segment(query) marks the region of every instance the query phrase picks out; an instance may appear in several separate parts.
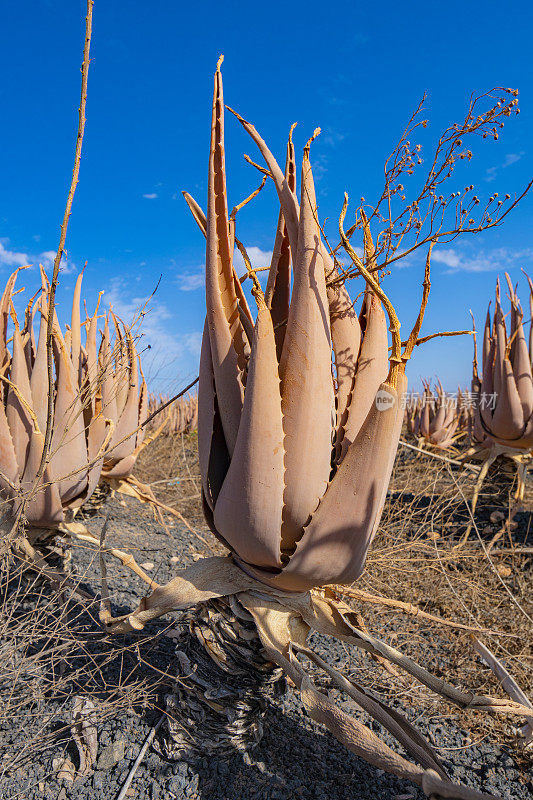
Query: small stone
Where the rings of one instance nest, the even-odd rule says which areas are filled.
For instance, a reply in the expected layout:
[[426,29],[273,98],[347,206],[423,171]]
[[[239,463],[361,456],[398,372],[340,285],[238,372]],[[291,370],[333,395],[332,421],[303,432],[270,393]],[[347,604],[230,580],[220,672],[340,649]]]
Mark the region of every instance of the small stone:
[[65,781],[71,783],[74,781],[76,774],[76,769],[71,759],[67,756],[66,758],[54,758],[52,762],[52,767],[57,773],[57,781]]
[[101,751],[97,761],[97,768],[100,770],[109,770],[119,762],[124,759],[125,751],[125,742],[122,740],[117,740],[104,747]]
[[154,567],[154,563],[150,561],[146,561],[140,565],[142,569],[146,570],[148,571],[153,569]]
[[493,523],[500,522],[504,520],[506,515],[502,512],[497,510],[491,513],[490,517],[490,521]]
[[179,557],[175,556],[173,556],[170,558],[170,562],[173,564],[177,563],[180,561]]
[[168,791],[175,795],[180,796],[185,788],[185,779],[181,776],[176,776],[171,778],[167,785]]
[[93,777],[92,784],[95,789],[102,789],[104,784],[104,777],[103,773],[99,772],[95,772]]

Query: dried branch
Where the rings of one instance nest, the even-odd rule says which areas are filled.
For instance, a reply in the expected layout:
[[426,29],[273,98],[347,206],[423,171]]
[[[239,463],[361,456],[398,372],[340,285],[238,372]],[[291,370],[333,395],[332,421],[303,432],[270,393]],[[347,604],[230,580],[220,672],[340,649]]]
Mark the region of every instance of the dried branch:
[[[413,144],[411,138],[418,129],[427,127],[428,121],[419,119],[425,96],[411,117],[395,149],[384,164],[384,187],[375,205],[368,204],[363,197],[356,213],[356,220],[346,233],[348,239],[358,230],[364,230],[366,216],[370,225],[377,226],[376,245],[376,265],[372,271],[381,271],[420,248],[435,242],[450,243],[463,233],[477,233],[498,226],[529,190],[533,182],[529,182],[521,193],[512,199],[508,193],[501,200],[497,191],[482,205],[471,184],[447,194],[444,183],[451,178],[459,162],[472,160],[473,152],[463,144],[466,137],[476,136],[497,140],[504,123],[503,118],[519,114],[517,90],[497,87],[478,96],[471,96],[465,117],[462,122],[451,125],[440,136],[431,159],[428,171],[412,200],[407,199],[408,191],[404,185],[423,162],[421,144]],[[355,270],[346,269],[344,278],[358,275],[357,263]],[[343,245],[342,241],[335,248],[336,253]],[[483,108],[489,102],[489,109]]]
[[[85,114],[92,28],[92,20],[93,0],[87,0],[87,7],[84,50],[82,68],[81,96],[79,112],[78,128],[73,172],[62,223],[59,243],[55,259],[50,287],[46,339],[48,384],[47,420],[41,460],[34,483],[34,492],[39,486],[43,477],[49,455],[53,431],[54,403],[53,330],[55,299],[60,265],[64,250],[68,226],[75,192],[78,182],[79,171],[85,125]],[[25,503],[23,502],[19,511],[16,524],[24,512]]]

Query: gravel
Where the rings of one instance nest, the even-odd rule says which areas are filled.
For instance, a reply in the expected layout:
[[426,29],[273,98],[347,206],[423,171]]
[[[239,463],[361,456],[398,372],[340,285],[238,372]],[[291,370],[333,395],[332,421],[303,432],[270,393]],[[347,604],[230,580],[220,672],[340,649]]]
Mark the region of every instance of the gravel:
[[[264,736],[257,749],[227,757],[192,757],[179,762],[166,762],[151,746],[138,769],[127,796],[141,800],[199,799],[204,800],[398,800],[417,800],[424,796],[416,786],[379,771],[345,750],[334,738],[308,718],[296,694],[289,690],[284,696],[270,699],[264,721]],[[0,799],[9,800],[16,798],[61,800],[112,799],[117,796],[147,736],[160,717],[162,690],[97,722],[99,746],[95,771],[71,783],[57,780],[57,762],[68,755],[76,766],[79,762],[75,743],[63,733],[28,762],[12,769],[13,754],[19,754],[33,726],[43,722],[24,719],[24,729],[15,717],[0,732]],[[484,741],[472,744],[471,735],[453,722],[418,714],[410,704],[403,709],[438,751],[453,780],[512,800],[533,800],[533,778],[518,767],[511,750]],[[96,532],[108,516],[107,544],[134,551],[138,563],[153,562],[150,574],[159,584],[171,578],[178,565],[186,565],[205,552],[205,545],[181,523],[165,528],[155,520],[152,510],[131,499],[114,499],[107,499],[102,509],[85,523]],[[134,607],[145,590],[118,562],[108,559],[108,576],[114,615]],[[89,546],[74,546],[73,560],[79,574],[86,574],[85,586],[99,587],[98,561]],[[159,670],[172,672],[174,642],[163,635],[147,647]],[[313,636],[313,648],[330,663],[347,664],[347,647],[341,643]],[[56,719],[63,713],[64,725],[70,724],[69,701],[55,697],[48,698],[50,717]],[[338,698],[345,711],[353,711],[350,700]],[[395,747],[394,740],[385,732],[379,732],[385,742]],[[214,541],[203,528],[201,535]]]

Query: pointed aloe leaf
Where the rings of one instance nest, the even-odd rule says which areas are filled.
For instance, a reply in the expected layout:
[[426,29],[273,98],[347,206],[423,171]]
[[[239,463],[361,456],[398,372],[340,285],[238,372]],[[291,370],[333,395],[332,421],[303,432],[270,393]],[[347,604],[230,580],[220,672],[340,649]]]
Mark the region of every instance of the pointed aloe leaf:
[[529,345],[530,361],[533,368],[533,282],[528,274],[524,273],[528,281],[530,291],[529,298],[530,320],[529,341]]
[[86,337],[83,384],[82,383],[83,399],[84,404],[90,411],[94,411],[96,395],[99,390],[98,360],[96,338],[98,323],[98,310],[102,294],[102,292],[98,295],[98,299],[94,313],[91,318],[86,317],[85,330]]
[[[7,478],[10,483],[16,486],[19,480],[19,470],[15,450],[3,404],[1,401],[0,404],[0,470]],[[0,474],[0,486],[4,489],[6,489],[8,494],[11,494],[9,483],[4,482]]]
[[77,380],[79,380],[80,371],[81,347],[81,328],[80,311],[81,289],[84,271],[84,268],[78,276],[76,281],[73,298],[71,317],[71,358]]
[[511,443],[522,435],[525,427],[525,423],[521,400],[518,391],[510,359],[504,356],[502,360],[500,390],[497,397],[496,406],[492,418],[490,429],[492,435],[496,438]]
[[233,451],[237,436],[243,401],[244,391],[242,375],[246,367],[245,348],[245,336],[239,316],[238,299],[235,290],[232,262],[233,255],[229,236],[224,147],[224,115],[222,78],[219,66],[215,75],[209,172],[207,223],[206,272],[206,307],[216,391],[225,437],[230,455]]
[[25,322],[23,332],[23,339],[25,339],[25,351],[28,373],[31,375],[35,359],[36,351],[36,347],[33,324],[33,320],[35,312],[34,302],[36,295],[33,296],[29,301],[25,311]]
[[105,417],[110,419],[115,429],[118,419],[116,401],[115,381],[114,377],[110,343],[109,324],[109,319],[107,315],[106,317],[102,339],[99,350],[98,365],[98,369],[101,383],[102,399],[102,410]]
[[493,380],[494,390],[498,396],[500,394],[503,377],[504,362],[507,342],[507,336],[504,316],[501,308],[499,294],[499,282],[497,289],[497,296],[494,317],[494,337],[495,341],[494,372]]
[[7,282],[4,291],[0,300],[0,371],[10,360],[10,355],[8,351],[6,341],[10,307],[13,291],[17,276],[21,268],[18,268],[12,273]]
[[299,235],[299,208],[296,196],[288,181],[266,143],[253,125],[245,120],[236,112],[228,107],[251,137],[260,151],[272,176],[277,191],[287,228],[292,253],[295,260],[298,247]]
[[[12,349],[13,351],[9,377],[16,390],[12,386],[8,386],[6,406],[6,415],[16,455],[20,476],[24,473],[33,426],[29,415],[24,405],[24,400],[29,407],[33,409],[33,402],[23,342],[18,325],[15,320]],[[23,398],[22,402],[19,396]]]
[[[291,256],[290,241],[283,211],[280,209],[272,257],[265,294],[265,302],[270,309],[274,328],[278,362],[281,358],[290,303],[291,263]],[[285,170],[285,179],[292,194],[296,189],[296,171],[294,147],[292,140],[293,125],[290,132],[287,147]]]
[[[41,527],[54,527],[64,521],[64,516],[58,486],[48,466],[44,472],[42,480],[42,488],[38,488],[32,498],[25,507],[25,515],[30,525]],[[41,432],[34,431],[31,439],[27,461],[21,483],[21,491],[27,493],[32,492],[40,465],[44,442],[44,437]]]
[[484,374],[486,369],[490,369],[492,368],[490,364],[486,364],[489,354],[492,339],[491,330],[491,326],[490,307],[488,307],[484,330],[483,342],[482,355],[482,369]]
[[302,194],[297,257],[294,268],[293,290],[280,367],[282,383],[282,407],[285,438],[285,485],[282,536],[282,548],[285,553],[290,553],[301,536],[303,528],[316,507],[326,488],[330,470],[332,439],[332,415],[335,411],[331,369],[331,341],[323,255],[319,230],[316,220],[316,202],[308,149],[305,148],[302,169]]
[[102,470],[103,462],[103,456],[95,461],[96,457],[100,454],[108,431],[108,425],[102,412],[101,394],[97,393],[94,398],[91,409],[90,418],[87,424],[87,449],[88,459],[90,466],[87,475],[87,483],[85,491],[76,498],[68,503],[69,508],[74,509],[80,507],[91,497],[99,482]]
[[229,454],[222,427],[215,389],[215,384],[209,334],[206,320],[203,333],[200,362],[198,398],[198,449],[200,470],[204,497],[206,505],[212,513],[229,466],[230,461]]
[[204,235],[207,236],[207,219],[203,210],[193,197],[186,191],[182,191],[183,196],[198,226]]
[[263,299],[258,295],[258,312],[253,341],[241,422],[233,456],[214,509],[214,520],[217,530],[245,562],[268,568],[281,568],[280,534],[281,530],[284,485],[283,476],[283,433],[280,386],[274,332],[270,313]]
[[[56,336],[59,354],[56,366],[57,382],[54,412],[54,424],[49,465],[50,473],[57,482],[60,497],[65,503],[79,494],[85,489],[87,480],[87,470],[80,469],[87,466],[88,461],[84,419],[80,396],[76,370],[71,360],[66,344]],[[76,473],[67,478],[72,471]]]
[[431,397],[432,396],[428,385],[426,385],[423,397],[424,404],[420,415],[420,434],[425,438],[429,437],[430,431]]
[[[115,330],[115,341],[112,355],[114,363],[114,374],[116,398],[117,416],[120,419],[125,407],[128,396],[130,372],[129,353],[129,347],[120,327],[119,321],[111,309],[110,312]],[[117,441],[116,437],[113,438]]]
[[[251,313],[238,276],[233,267],[232,267],[235,292],[237,296],[239,307],[241,321],[246,330],[247,320],[251,325],[253,331],[253,321]],[[188,192],[184,191],[182,193],[201,231],[207,238],[207,220],[205,214],[199,205]],[[234,248],[230,241],[230,251]]]
[[33,408],[37,418],[40,430],[44,432],[46,428],[47,410],[48,382],[47,348],[46,350],[47,328],[47,313],[48,305],[46,299],[46,295],[43,291],[38,305],[39,309],[40,319],[39,335],[34,364],[31,372],[30,381],[32,396],[34,399],[34,404]]
[[384,312],[380,301],[375,294],[368,289],[365,297],[361,329],[364,333],[357,362],[357,369],[351,394],[341,447],[340,461],[342,461],[351,443],[355,440],[370,409],[379,386],[386,378],[389,370],[388,353],[387,325]]
[[139,409],[139,386],[137,360],[137,356],[131,330],[124,324],[124,333],[122,337],[122,345],[125,352],[120,366],[125,372],[126,396],[122,411],[119,414],[117,405],[117,411],[119,415],[111,442],[112,449],[107,458],[116,461],[120,461],[131,455],[134,451],[137,433]]
[[528,349],[523,328],[522,314],[517,312],[515,338],[513,344],[512,363],[515,382],[522,406],[525,421],[527,422],[533,410],[533,377]]
[[446,406],[441,392],[437,392],[437,397],[433,396],[434,401],[436,408],[434,415],[429,427],[429,431],[430,435],[434,434],[437,430],[441,430],[445,423],[446,415]]
[[[138,426],[142,425],[148,418],[148,393],[146,381],[142,372],[141,362],[139,357],[139,369],[141,373],[142,381],[139,395],[138,408]],[[140,427],[137,433],[136,446],[137,447],[143,442],[145,437],[146,427]]]

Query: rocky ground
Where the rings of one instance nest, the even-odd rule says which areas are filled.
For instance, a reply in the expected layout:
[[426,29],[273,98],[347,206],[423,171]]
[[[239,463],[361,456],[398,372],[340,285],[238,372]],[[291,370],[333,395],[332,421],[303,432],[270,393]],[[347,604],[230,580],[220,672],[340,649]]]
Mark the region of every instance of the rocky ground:
[[[85,600],[81,606],[41,585],[21,593],[22,579],[10,579],[19,603],[4,604],[4,637],[12,635],[8,648],[0,651],[0,699],[0,798],[117,799],[144,742],[164,715],[165,696],[174,686],[176,634],[188,635],[178,615],[151,624],[140,636],[108,639],[98,626],[100,563],[94,547],[78,542],[72,546],[72,575],[95,601]],[[145,799],[252,800],[415,800],[423,796],[416,786],[379,771],[345,750],[330,734],[309,719],[297,695],[289,689],[283,696],[268,696],[263,739],[255,749],[222,756],[191,756],[178,762],[165,760],[158,744],[165,735],[165,723],[160,725],[124,797]],[[503,630],[502,651],[518,676],[527,692],[528,644],[526,603],[531,601],[530,561],[505,553],[491,560],[490,571],[483,572],[478,549],[448,563],[444,547],[436,559],[421,562],[442,532],[464,525],[465,514],[449,504],[456,478],[444,473],[432,478],[443,508],[438,509],[427,488],[415,494],[411,461],[407,471],[396,477],[381,530],[359,587],[418,603],[437,615]],[[512,724],[463,713],[431,698],[412,684],[390,676],[381,667],[346,645],[314,636],[313,647],[323,657],[405,712],[432,744],[454,780],[512,800],[533,800],[533,782],[528,758],[522,752]],[[139,465],[139,476],[165,491],[159,497],[185,514],[185,522],[170,517],[158,518],[152,508],[124,495],[103,494],[84,518],[88,528],[98,534],[107,519],[106,544],[133,553],[138,563],[159,584],[170,579],[178,567],[222,549],[203,524],[198,501],[195,455],[173,445],[173,459],[162,449],[151,456],[150,465],[163,464],[160,474],[147,476],[146,462]],[[435,673],[461,686],[504,696],[492,674],[472,657],[468,636],[372,605],[362,608],[370,632],[410,654]],[[116,559],[106,559],[113,615],[133,610],[148,587]],[[80,775],[80,757],[71,725],[74,696],[93,703],[95,764]],[[524,513],[515,532],[522,547],[531,545],[530,513]],[[479,510],[488,536],[497,529],[488,506]],[[391,747],[400,748],[376,723],[369,723]],[[344,710],[359,715],[351,700],[337,697]],[[426,473],[416,462],[415,471]]]
[[[180,618],[166,619],[149,626],[141,638],[110,643],[100,634],[96,618],[99,605],[86,602],[84,610],[68,610],[75,634],[54,669],[62,680],[48,681],[47,690],[33,705],[21,702],[19,712],[0,716],[0,797],[4,800],[117,798],[144,742],[160,719],[176,667],[174,630]],[[415,786],[373,768],[350,753],[307,717],[296,694],[289,690],[281,697],[269,697],[262,741],[256,749],[221,757],[194,757],[171,763],[159,755],[157,741],[165,732],[162,724],[146,753],[125,796],[138,799],[265,800],[408,800],[424,796]],[[427,714],[420,710],[409,687],[392,701],[407,714],[438,751],[453,780],[511,799],[532,800],[533,780],[523,756],[510,739],[477,734],[456,711],[437,703]],[[131,498],[109,497],[84,521],[96,533],[107,518],[107,544],[133,552],[138,563],[160,584],[171,578],[176,568],[220,547],[196,518],[194,525],[201,538],[182,523],[165,516],[165,527],[150,508]],[[80,757],[71,733],[72,695],[89,697],[94,706],[97,747],[95,767],[73,781],[64,771],[65,758],[77,769]],[[341,644],[316,637],[312,645],[324,659],[358,675],[358,679],[379,691],[389,678],[380,667]],[[114,559],[108,559],[108,578],[114,615],[133,609],[146,589],[141,581]],[[74,571],[88,592],[98,593],[101,569],[93,547],[75,543],[72,560]],[[371,632],[401,646],[407,629],[397,616],[386,616],[372,607],[366,617]],[[439,637],[427,636],[427,662],[438,674],[445,672]],[[357,714],[350,700],[338,698],[344,709]],[[397,748],[390,736],[373,725],[387,743]],[[0,682],[1,697],[7,697],[8,686]],[[49,600],[48,614],[56,613]],[[82,678],[91,673],[89,686]],[[44,603],[42,594],[35,602]]]

